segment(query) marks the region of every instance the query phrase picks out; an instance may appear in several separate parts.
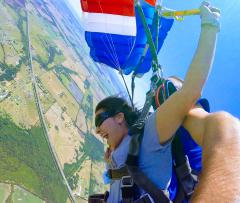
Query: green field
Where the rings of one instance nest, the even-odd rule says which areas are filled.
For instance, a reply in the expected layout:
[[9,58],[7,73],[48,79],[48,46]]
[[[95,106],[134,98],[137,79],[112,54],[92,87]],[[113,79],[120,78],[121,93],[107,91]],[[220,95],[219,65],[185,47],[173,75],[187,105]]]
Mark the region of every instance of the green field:
[[15,186],[14,188],[14,192],[12,196],[13,203],[18,203],[22,202],[27,203],[43,203],[45,202],[36,196],[26,191],[19,187]]
[[[84,39],[83,32],[79,28],[74,32],[75,24],[72,17],[64,5],[64,1],[60,0],[53,2],[49,0],[23,1],[28,5],[26,10],[22,1],[12,1],[0,0],[0,202],[9,203],[21,202],[28,203],[42,202],[53,203],[64,203],[69,202],[66,186],[54,162],[47,140],[43,131],[47,130],[56,154],[75,197],[82,197],[86,199],[89,194],[103,192],[107,189],[102,180],[102,173],[104,169],[104,144],[94,135],[94,127],[92,126],[94,105],[104,96],[115,93],[113,88],[98,71],[97,67],[88,56],[88,50],[82,43]],[[40,103],[43,111],[43,117],[40,117],[37,107]],[[86,89],[84,81],[90,81],[91,86]],[[43,119],[48,129],[43,128],[40,124]],[[75,92],[72,84],[77,85],[80,90]],[[53,127],[58,128],[58,133]],[[33,88],[36,87],[36,93]]]
[[18,186],[14,185],[0,183],[0,203],[37,203],[43,203],[45,202],[35,195],[23,189]]
[[67,199],[67,193],[66,188],[61,178],[54,165],[45,139],[42,131],[40,127],[36,126],[29,129],[21,128],[14,124],[10,118],[5,114],[1,112],[0,117],[0,182],[10,183],[17,184],[24,188],[26,188],[33,193],[46,200],[53,203],[65,203]]

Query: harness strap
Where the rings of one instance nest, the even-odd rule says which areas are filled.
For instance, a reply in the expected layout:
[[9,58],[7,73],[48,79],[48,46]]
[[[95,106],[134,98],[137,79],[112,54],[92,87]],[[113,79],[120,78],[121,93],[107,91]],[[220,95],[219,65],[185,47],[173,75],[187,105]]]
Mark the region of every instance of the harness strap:
[[136,166],[138,165],[138,158],[140,150],[140,146],[142,141],[144,126],[145,120],[138,120],[138,122],[133,125],[130,129],[129,134],[131,135],[131,139],[129,147],[129,150],[126,162],[127,165]]
[[90,195],[88,198],[88,203],[106,203],[107,199],[109,195],[109,192],[107,191],[103,194],[98,194]]
[[108,174],[109,178],[113,180],[117,180],[122,179],[123,176],[129,176],[129,175],[128,171],[127,166],[123,166],[125,167],[122,167],[118,169],[110,169],[108,170]]
[[156,185],[150,180],[149,179],[137,166],[129,166],[128,164],[128,169],[130,174],[137,186],[141,188],[151,196],[155,203],[170,203],[170,201],[168,197],[162,190],[158,189]]
[[179,129],[176,133],[174,138],[172,142],[172,153],[174,160],[174,165],[176,168],[181,166],[185,164],[186,160],[187,160],[185,155],[184,152],[183,146],[181,141],[180,138]]
[[122,203],[152,203],[152,202],[149,196],[147,195],[145,195],[136,200],[132,201],[126,200],[128,199],[124,199],[123,198]]
[[129,151],[126,163],[128,170],[129,174],[132,178],[134,182],[138,187],[143,189],[145,192],[149,194],[154,201],[156,203],[170,203],[169,197],[162,190],[158,189],[156,185],[140,170],[138,166],[138,162],[140,147],[142,140],[145,121],[145,119],[141,120],[140,119],[137,123],[132,126],[129,133],[131,134],[131,140],[130,144]]
[[174,203],[183,203],[183,201],[185,198],[185,194],[182,187],[179,187],[178,190],[177,194],[173,202]]
[[132,203],[134,198],[134,185],[133,180],[131,176],[124,176],[123,178],[122,176],[121,184],[122,198],[122,202],[125,203]]
[[[133,168],[134,172],[132,174],[134,173],[134,177],[130,176],[129,167],[125,166],[124,167],[117,169],[110,169],[108,170],[108,174],[110,174],[111,179],[116,180],[120,180],[121,178],[121,186],[123,203],[151,203],[151,202],[150,198],[146,195],[137,200],[133,201],[134,192],[135,192],[133,188],[134,186],[133,182],[133,178],[140,179],[144,178],[144,180],[137,182],[144,182],[146,185],[144,188],[141,184],[141,186],[146,192],[148,187],[150,191],[151,190],[152,191],[148,193],[152,196],[154,194],[150,194],[155,191],[156,195],[155,193],[156,198],[162,198],[160,193],[162,193],[164,197],[165,200],[165,196],[166,197],[168,201],[166,202],[169,202],[167,195],[161,190],[157,189],[156,186],[151,183],[149,186],[149,184],[150,180],[146,177],[144,173],[142,173],[139,169],[137,170]],[[134,184],[135,182],[138,186],[138,184],[134,179]],[[136,174],[136,171],[138,171],[138,174]],[[156,189],[151,189],[154,188]],[[165,201],[160,201],[163,202]]]
[[192,172],[190,167],[189,162],[184,153],[183,145],[180,139],[179,133],[177,130],[177,132],[172,143],[172,154],[174,161],[174,167],[178,180],[178,190],[174,203],[179,203],[183,202],[184,198],[189,199],[194,191],[195,186],[197,182],[197,176],[195,176],[190,172]]
[[132,203],[152,203],[152,202],[148,195],[145,195],[143,196],[137,200],[136,200]]

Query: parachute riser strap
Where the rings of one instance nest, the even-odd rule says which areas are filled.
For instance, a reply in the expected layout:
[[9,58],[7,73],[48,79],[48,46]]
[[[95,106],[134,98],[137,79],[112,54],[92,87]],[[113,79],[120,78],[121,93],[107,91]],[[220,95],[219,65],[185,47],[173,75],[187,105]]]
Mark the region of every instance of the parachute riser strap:
[[129,90],[124,77],[123,74],[122,70],[120,69],[119,68],[119,72],[122,78],[126,89],[131,103],[131,104],[134,109],[133,99],[130,94]]
[[143,109],[142,110],[139,120],[146,120],[146,118],[152,105],[152,98],[154,95],[154,91],[151,90],[146,93],[146,98]]
[[135,5],[137,8],[137,10],[142,21],[143,27],[144,25],[144,30],[146,34],[149,46],[153,59],[157,64],[158,62],[157,55],[157,51],[153,41],[152,35],[148,26],[145,18],[144,13],[140,4],[138,0],[137,2],[136,0]]
[[[159,11],[157,10],[155,10],[152,26],[150,33],[152,33],[156,32],[156,38],[154,43],[155,45],[155,49],[157,52],[158,48],[158,41],[159,25],[160,24]],[[134,70],[133,76],[134,74],[134,77],[137,73],[137,71],[142,64],[149,48],[149,44],[146,44],[144,50],[144,51],[138,64]],[[152,37],[152,34],[151,35]]]
[[137,73],[137,72],[139,68],[142,64],[146,55],[149,48],[149,44],[146,44],[143,52],[138,64],[137,65],[134,70],[133,75],[135,75],[136,77]]
[[152,26],[151,31],[152,34],[156,29],[156,33],[155,37],[156,35],[155,44],[154,42],[156,51],[158,50],[158,39],[159,27],[160,21],[159,14],[158,10],[155,10],[154,15]]
[[135,83],[135,76],[137,75],[133,74],[132,77],[131,83],[131,87],[132,97],[131,95],[132,101],[134,101],[134,97]]

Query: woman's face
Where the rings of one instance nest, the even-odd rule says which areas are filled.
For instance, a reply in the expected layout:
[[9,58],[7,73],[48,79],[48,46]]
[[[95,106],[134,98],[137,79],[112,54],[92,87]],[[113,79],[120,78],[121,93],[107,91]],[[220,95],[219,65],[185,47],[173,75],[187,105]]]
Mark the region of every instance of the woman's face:
[[95,122],[97,126],[96,127],[96,133],[100,135],[103,138],[107,140],[107,143],[111,149],[111,150],[115,150],[119,145],[124,137],[128,134],[128,130],[126,126],[124,115],[122,112],[120,112],[112,116],[108,112],[103,109],[99,109],[95,114],[96,122]]

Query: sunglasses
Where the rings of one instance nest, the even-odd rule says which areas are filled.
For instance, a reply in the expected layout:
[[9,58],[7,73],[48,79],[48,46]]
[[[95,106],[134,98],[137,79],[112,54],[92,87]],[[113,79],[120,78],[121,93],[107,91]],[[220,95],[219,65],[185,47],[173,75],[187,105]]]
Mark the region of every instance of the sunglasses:
[[107,119],[114,116],[119,113],[119,111],[115,112],[110,112],[104,111],[106,112],[99,113],[95,118],[95,127],[100,127],[103,122]]

